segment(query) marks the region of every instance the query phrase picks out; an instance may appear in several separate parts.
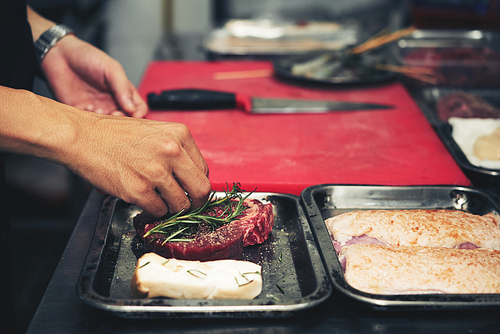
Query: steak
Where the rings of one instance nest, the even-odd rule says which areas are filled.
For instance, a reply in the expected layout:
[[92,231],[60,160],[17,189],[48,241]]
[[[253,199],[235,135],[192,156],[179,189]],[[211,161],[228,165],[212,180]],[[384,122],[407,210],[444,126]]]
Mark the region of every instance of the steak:
[[[164,257],[188,260],[209,261],[223,259],[241,259],[243,254],[243,247],[262,243],[267,239],[273,227],[274,217],[271,204],[265,204],[255,199],[246,199],[243,203],[247,207],[236,220],[212,230],[201,224],[196,234],[188,241],[166,242],[166,235],[159,233],[153,233],[146,236],[147,232],[163,222],[146,213],[141,213],[134,218],[133,224],[139,236],[143,239],[145,251],[154,252]],[[219,215],[223,213],[213,210],[210,215]]]
[[437,103],[437,109],[438,115],[441,120],[446,122],[450,117],[467,118],[500,118],[500,110],[490,104],[480,97],[475,95],[459,91],[445,96],[439,99]]

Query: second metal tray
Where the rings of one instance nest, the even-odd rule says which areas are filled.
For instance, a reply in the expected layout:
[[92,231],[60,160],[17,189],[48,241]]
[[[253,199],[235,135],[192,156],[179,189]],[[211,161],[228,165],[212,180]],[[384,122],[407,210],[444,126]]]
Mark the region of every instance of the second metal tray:
[[436,107],[438,100],[447,95],[456,92],[461,91],[478,96],[495,106],[500,108],[500,99],[497,90],[485,89],[471,89],[444,87],[429,87],[423,89],[416,93],[415,99],[421,109],[452,156],[475,187],[486,189],[495,192],[498,196],[500,193],[500,170],[486,168],[471,164],[459,146],[453,138],[451,125],[446,122],[441,121],[438,117]]
[[410,310],[415,311],[465,309],[500,308],[500,294],[447,294],[403,295],[379,295],[362,292],[350,286],[344,278],[343,271],[334,248],[332,241],[324,221],[327,218],[346,212],[356,210],[379,209],[458,209],[477,214],[485,214],[492,212],[499,214],[498,198],[493,195],[471,188],[454,186],[409,186],[405,187],[348,185],[326,185],[309,186],[301,194],[309,220],[321,251],[326,268],[334,287],[349,297],[370,308],[383,311],[397,311]]
[[244,259],[262,265],[263,291],[255,300],[210,300],[155,298],[149,299],[135,299],[131,297],[130,282],[135,269],[137,258],[142,255],[137,243],[137,235],[131,222],[140,209],[115,198],[109,197],[104,201],[93,239],[77,285],[77,292],[81,300],[95,308],[107,311],[124,318],[183,318],[187,317],[206,318],[241,318],[262,317],[266,318],[290,316],[299,311],[310,308],[323,302],[331,295],[332,288],[317,249],[313,235],[297,196],[281,194],[263,193],[253,193],[250,197],[270,202],[273,206],[275,222],[269,239],[262,244],[244,248]]

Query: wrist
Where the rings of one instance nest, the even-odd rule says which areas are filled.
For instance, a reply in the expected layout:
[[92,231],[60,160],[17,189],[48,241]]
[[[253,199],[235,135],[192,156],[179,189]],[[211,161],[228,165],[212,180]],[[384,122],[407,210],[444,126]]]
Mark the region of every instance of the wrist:
[[74,32],[69,28],[63,25],[54,25],[39,36],[40,37],[34,42],[36,59],[39,64],[41,64],[47,53],[63,38],[68,35],[74,34]]

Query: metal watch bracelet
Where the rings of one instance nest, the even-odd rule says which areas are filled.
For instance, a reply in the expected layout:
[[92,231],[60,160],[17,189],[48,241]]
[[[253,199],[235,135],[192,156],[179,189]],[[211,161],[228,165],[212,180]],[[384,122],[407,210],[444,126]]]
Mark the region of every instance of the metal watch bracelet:
[[43,60],[48,51],[54,46],[55,46],[58,41],[65,36],[69,34],[74,34],[73,30],[64,25],[61,24],[53,26],[49,29],[44,32],[34,43],[36,60],[40,64]]

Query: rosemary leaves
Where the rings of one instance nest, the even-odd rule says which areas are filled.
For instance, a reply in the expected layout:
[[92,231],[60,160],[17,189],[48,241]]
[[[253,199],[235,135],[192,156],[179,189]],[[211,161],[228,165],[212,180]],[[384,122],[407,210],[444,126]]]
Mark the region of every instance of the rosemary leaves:
[[239,183],[234,183],[231,191],[225,190],[225,196],[218,198],[214,191],[205,204],[201,207],[190,212],[182,211],[168,218],[163,220],[157,225],[146,233],[144,237],[156,234],[160,234],[164,236],[164,243],[169,242],[188,242],[202,229],[207,229],[212,232],[219,227],[229,223],[237,219],[248,207],[244,205],[244,201],[251,193],[243,196]]

